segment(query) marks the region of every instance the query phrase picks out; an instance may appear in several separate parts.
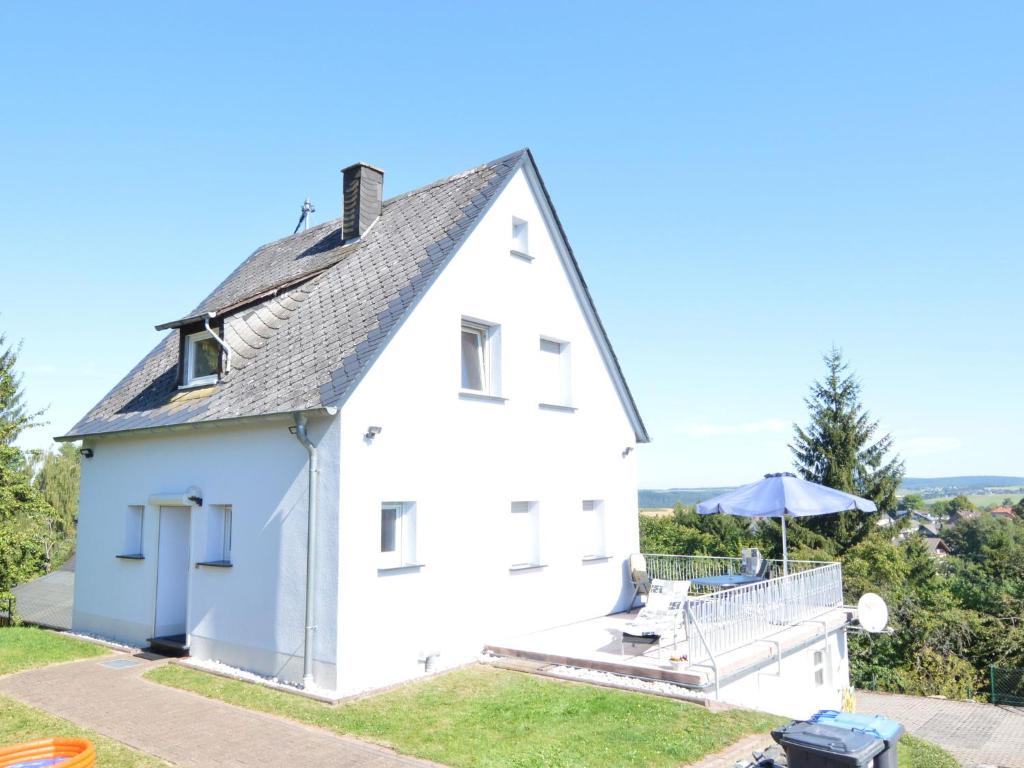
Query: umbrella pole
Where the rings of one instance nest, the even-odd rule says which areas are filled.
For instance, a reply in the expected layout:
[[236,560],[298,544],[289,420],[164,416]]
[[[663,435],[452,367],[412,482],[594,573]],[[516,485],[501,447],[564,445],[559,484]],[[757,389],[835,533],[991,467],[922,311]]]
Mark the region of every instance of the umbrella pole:
[[783,556],[783,569],[784,575],[788,575],[788,552],[787,543],[786,524],[785,513],[781,517],[782,538]]

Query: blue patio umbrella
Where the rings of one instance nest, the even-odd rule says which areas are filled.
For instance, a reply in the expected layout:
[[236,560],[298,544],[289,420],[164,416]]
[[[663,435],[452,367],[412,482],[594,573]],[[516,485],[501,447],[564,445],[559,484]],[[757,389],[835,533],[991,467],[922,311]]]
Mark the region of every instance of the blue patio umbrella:
[[865,512],[877,511],[876,505],[869,500],[796,477],[792,472],[766,474],[762,480],[743,486],[698,504],[697,512],[701,514],[721,513],[747,517],[777,517],[781,518],[784,574],[788,574],[788,555],[786,537],[786,516],[799,517],[822,515],[854,510]]

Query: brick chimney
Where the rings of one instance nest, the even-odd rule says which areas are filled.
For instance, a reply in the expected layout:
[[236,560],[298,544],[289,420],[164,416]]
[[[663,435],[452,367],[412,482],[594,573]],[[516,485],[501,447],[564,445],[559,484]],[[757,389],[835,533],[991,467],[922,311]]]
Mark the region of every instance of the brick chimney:
[[383,171],[366,163],[357,163],[343,169],[343,237],[346,242],[362,236],[380,215],[382,210]]

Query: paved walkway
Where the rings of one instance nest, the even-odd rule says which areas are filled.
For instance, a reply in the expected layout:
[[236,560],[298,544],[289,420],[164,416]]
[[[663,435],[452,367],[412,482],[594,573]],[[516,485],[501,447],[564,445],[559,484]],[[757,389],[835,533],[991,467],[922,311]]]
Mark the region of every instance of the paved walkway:
[[[140,675],[157,664],[120,653],[109,657],[62,664],[0,677],[0,692],[177,765],[193,767],[248,768],[258,766],[311,765],[370,768],[425,768],[434,764],[398,755],[391,750],[269,715],[254,712],[144,680]],[[117,668],[118,663],[132,666]]]
[[714,754],[706,756],[697,762],[687,766],[687,768],[733,768],[738,763],[745,765],[752,761],[754,752],[764,753],[767,748],[775,746],[778,754],[782,754],[769,733],[747,735],[736,742]]
[[904,724],[908,732],[948,749],[964,766],[991,765],[1009,768],[1024,768],[1024,708],[1004,707],[987,704],[891,694],[857,691],[857,710],[862,713],[883,714]]

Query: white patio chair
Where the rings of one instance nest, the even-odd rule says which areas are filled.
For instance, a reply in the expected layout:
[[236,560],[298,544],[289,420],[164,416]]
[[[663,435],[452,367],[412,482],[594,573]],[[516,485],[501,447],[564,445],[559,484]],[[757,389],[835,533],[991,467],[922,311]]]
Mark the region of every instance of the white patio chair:
[[643,554],[639,553],[630,554],[629,563],[630,577],[634,587],[634,591],[629,606],[632,607],[638,595],[648,595],[651,584],[651,580],[647,570],[646,560]]
[[673,647],[678,643],[678,632],[685,624],[685,608],[690,582],[654,579],[650,584],[647,602],[634,619],[628,622],[620,637],[620,655],[624,655],[624,646],[627,642],[632,645],[655,645],[660,659],[662,637],[671,633]]

